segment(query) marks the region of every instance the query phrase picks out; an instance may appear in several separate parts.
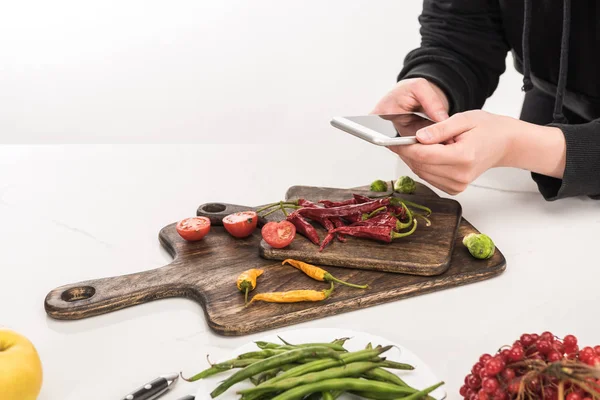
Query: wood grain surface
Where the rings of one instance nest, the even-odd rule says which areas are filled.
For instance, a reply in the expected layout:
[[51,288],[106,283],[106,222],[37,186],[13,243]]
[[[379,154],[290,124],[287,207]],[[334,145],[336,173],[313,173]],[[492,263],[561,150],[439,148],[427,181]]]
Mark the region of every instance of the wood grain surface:
[[[386,243],[361,238],[347,237],[345,244],[334,239],[321,253],[318,246],[300,235],[291,245],[281,249],[272,248],[263,240],[260,245],[261,257],[277,260],[283,260],[287,258],[299,259],[315,264],[428,276],[439,275],[449,268],[462,211],[460,204],[454,200],[437,198],[430,195],[418,194],[414,195],[403,195],[402,198],[432,208],[431,226],[426,226],[421,219],[416,231],[410,236]],[[325,199],[335,201],[339,201],[351,198],[353,193],[369,196],[382,194],[370,192],[366,189],[338,189],[303,186],[294,186],[289,189],[286,195],[286,200],[294,200],[302,198],[313,200]],[[318,224],[313,223],[322,241],[327,231]],[[279,213],[278,218],[283,220],[283,215]]]
[[[163,228],[159,234],[160,243],[175,257],[172,263],[160,268],[133,274],[92,280],[63,286],[51,291],[45,299],[45,309],[49,316],[57,319],[72,320],[90,317],[159,299],[171,297],[184,297],[196,301],[204,310],[207,323],[214,332],[224,335],[244,335],[278,328],[393,301],[488,279],[501,273],[507,264],[499,249],[489,260],[477,260],[471,257],[460,241],[465,234],[478,231],[463,218],[456,236],[451,265],[443,274],[431,277],[336,267],[327,267],[328,271],[338,278],[357,283],[370,285],[370,289],[364,290],[336,285],[333,295],[324,302],[279,304],[257,302],[245,308],[242,294],[236,290],[235,281],[240,273],[251,268],[262,268],[266,271],[258,280],[258,286],[250,297],[256,293],[300,289],[324,290],[328,284],[312,280],[296,269],[274,260],[265,259],[258,254],[261,237],[259,229],[250,238],[234,239],[220,226],[213,226],[209,235],[199,242],[186,242],[177,234],[174,223]],[[300,189],[292,187],[288,195],[298,194]],[[419,187],[421,194],[429,193],[426,188]],[[235,211],[228,208],[214,213]],[[223,207],[212,207],[216,210]]]

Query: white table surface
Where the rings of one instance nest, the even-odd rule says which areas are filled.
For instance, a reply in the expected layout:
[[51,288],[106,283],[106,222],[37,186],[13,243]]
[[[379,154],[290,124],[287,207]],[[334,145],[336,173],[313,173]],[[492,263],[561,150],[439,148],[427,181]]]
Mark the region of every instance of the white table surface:
[[[391,179],[406,171],[389,151],[350,140],[344,152],[331,157],[331,148],[297,144],[278,145],[18,146],[0,146],[0,324],[16,330],[30,338],[39,350],[44,366],[44,384],[39,400],[116,399],[159,374],[183,371],[188,375],[206,367],[205,354],[219,360],[226,352],[260,336],[220,337],[208,329],[200,306],[186,299],[163,300],[80,321],[69,322],[52,320],[44,314],[43,301],[48,291],[63,284],[159,267],[169,262],[169,255],[158,245],[157,234],[163,226],[193,214],[199,204],[211,201],[258,204],[280,199],[291,184],[349,187],[365,184],[377,177]],[[405,345],[430,365],[439,377],[447,382],[448,398],[455,398],[463,379],[479,355],[512,342],[521,332],[550,330],[559,335],[575,333],[583,343],[595,343],[599,325],[595,315],[600,274],[595,251],[598,245],[596,232],[600,224],[599,204],[587,199],[577,198],[548,203],[536,193],[473,187],[456,197],[462,204],[464,216],[480,230],[490,235],[507,258],[508,269],[498,278],[305,323],[287,328],[338,327],[369,332]],[[195,385],[182,382],[163,399],[172,400],[195,391]],[[380,162],[373,165],[360,164],[361,154],[380,157]],[[310,158],[301,156],[311,150]]]

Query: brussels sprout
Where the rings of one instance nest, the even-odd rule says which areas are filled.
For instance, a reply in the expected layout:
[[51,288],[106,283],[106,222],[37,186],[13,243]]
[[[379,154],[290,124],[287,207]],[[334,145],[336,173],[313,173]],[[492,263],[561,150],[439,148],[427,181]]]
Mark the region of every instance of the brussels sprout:
[[394,186],[394,190],[397,192],[406,193],[404,194],[409,194],[413,193],[416,189],[416,184],[414,180],[408,176],[402,176],[395,182]]
[[491,238],[484,234],[470,233],[463,238],[463,243],[467,248],[472,256],[479,259],[487,259],[493,256],[495,250],[495,246]]
[[377,180],[373,182],[372,181],[370,188],[371,191],[378,192],[386,192],[388,189],[388,183],[382,180]]

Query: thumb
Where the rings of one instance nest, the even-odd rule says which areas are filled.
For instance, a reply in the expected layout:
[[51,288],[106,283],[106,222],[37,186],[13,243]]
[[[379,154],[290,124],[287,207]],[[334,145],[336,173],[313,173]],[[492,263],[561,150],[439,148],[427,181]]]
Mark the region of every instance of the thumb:
[[416,136],[420,143],[427,144],[436,144],[445,142],[473,128],[473,123],[463,114],[456,114],[445,120],[421,129],[417,131]]

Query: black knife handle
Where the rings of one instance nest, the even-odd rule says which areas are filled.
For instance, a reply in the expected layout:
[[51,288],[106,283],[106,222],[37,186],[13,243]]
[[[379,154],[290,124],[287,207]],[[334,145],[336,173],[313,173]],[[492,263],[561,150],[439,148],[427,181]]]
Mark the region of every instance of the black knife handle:
[[195,396],[189,395],[186,396],[179,399],[177,400],[195,400]]
[[157,398],[161,394],[169,389],[168,379],[161,377],[150,382],[131,393],[122,398],[122,400],[148,400]]

